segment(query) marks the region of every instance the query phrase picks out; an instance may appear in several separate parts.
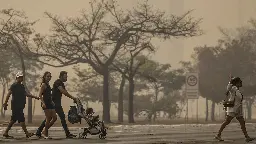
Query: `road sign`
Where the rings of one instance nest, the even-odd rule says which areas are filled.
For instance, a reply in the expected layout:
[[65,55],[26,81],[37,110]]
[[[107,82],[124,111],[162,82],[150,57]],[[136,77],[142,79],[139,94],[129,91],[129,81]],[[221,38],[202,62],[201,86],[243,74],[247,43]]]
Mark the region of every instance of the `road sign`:
[[198,99],[199,97],[198,92],[198,88],[199,80],[198,73],[187,73],[186,78],[186,95],[188,99]]

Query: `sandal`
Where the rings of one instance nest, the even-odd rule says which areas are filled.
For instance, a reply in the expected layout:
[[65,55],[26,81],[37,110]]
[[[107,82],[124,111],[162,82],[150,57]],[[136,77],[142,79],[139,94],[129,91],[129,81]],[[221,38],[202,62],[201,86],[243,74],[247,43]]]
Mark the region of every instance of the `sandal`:
[[221,137],[221,136],[216,135],[214,138],[219,141],[224,141]]
[[247,142],[249,142],[255,140],[255,138],[253,138],[249,137],[244,140]]
[[13,139],[14,137],[7,134],[3,134],[3,137],[7,139]]
[[46,136],[45,134],[42,134],[42,137],[45,139],[53,139],[49,136]]
[[34,135],[36,134],[33,133],[28,133],[27,135],[26,133],[26,138],[29,138],[33,136]]

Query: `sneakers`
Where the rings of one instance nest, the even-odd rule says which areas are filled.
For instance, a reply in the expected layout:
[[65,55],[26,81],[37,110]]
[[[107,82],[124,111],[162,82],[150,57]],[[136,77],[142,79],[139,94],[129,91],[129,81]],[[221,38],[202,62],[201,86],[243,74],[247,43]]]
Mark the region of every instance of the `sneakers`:
[[221,137],[221,136],[216,135],[214,138],[219,141],[224,141]]
[[68,138],[75,138],[76,136],[77,135],[69,134],[65,137]]
[[244,140],[247,142],[249,142],[255,140],[255,138],[251,138],[249,137]]
[[37,133],[34,135],[38,138],[41,138],[43,136],[41,134]]

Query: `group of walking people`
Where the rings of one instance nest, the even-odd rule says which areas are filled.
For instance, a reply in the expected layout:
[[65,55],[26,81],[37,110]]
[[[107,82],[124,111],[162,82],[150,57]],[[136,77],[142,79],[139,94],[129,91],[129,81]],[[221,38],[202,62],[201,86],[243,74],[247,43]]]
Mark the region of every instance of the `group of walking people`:
[[[64,83],[67,81],[67,71],[61,71],[58,79],[54,83],[52,89],[49,83],[52,77],[51,73],[47,71],[43,74],[38,96],[35,96],[30,93],[23,84],[23,73],[19,71],[16,75],[16,81],[11,85],[3,105],[4,109],[7,110],[8,100],[12,94],[11,107],[12,113],[10,121],[4,133],[3,132],[3,137],[8,138],[13,138],[13,136],[10,136],[8,133],[11,128],[16,121],[20,123],[22,128],[25,133],[27,138],[31,137],[31,136],[35,135],[40,138],[43,137],[46,139],[50,139],[48,131],[50,127],[54,124],[57,119],[57,113],[61,121],[62,126],[66,134],[66,138],[73,138],[77,136],[71,134],[68,128],[66,123],[65,114],[63,110],[61,102],[62,94],[70,98],[76,102],[77,98],[74,97],[66,91]],[[36,133],[31,133],[27,131],[25,123],[25,119],[23,110],[24,110],[26,103],[26,97],[34,98],[41,101],[41,106],[44,111],[45,115],[45,119],[42,123],[38,129]]]
[[[41,106],[45,113],[45,119],[40,126],[35,134],[37,137],[43,137],[49,139],[49,135],[48,130],[54,123],[57,119],[57,113],[61,121],[62,126],[66,134],[66,138],[72,138],[77,137],[70,133],[66,123],[65,116],[62,106],[61,102],[62,94],[70,98],[76,102],[78,99],[69,94],[65,88],[64,82],[68,81],[67,80],[67,71],[61,71],[58,79],[54,83],[52,89],[49,83],[52,77],[50,72],[46,71],[43,76],[38,96],[35,96],[30,93],[23,84],[23,75],[20,71],[16,75],[16,80],[11,86],[6,97],[6,99],[3,105],[4,109],[7,110],[8,102],[10,95],[12,95],[11,108],[12,112],[11,119],[2,137],[10,138],[14,138],[8,134],[9,131],[15,122],[18,121],[20,124],[26,135],[26,137],[30,137],[34,135],[34,134],[27,131],[25,123],[25,119],[23,111],[25,107],[26,103],[26,97],[29,97],[41,100]],[[216,134],[215,139],[222,141],[221,134],[225,127],[230,123],[232,119],[236,117],[240,124],[246,140],[248,142],[255,139],[248,136],[245,125],[245,121],[243,117],[242,103],[243,99],[243,95],[239,89],[242,87],[242,80],[238,77],[232,77],[227,87],[227,91],[228,101],[233,103],[231,105],[226,107],[226,119],[222,124],[217,135]]]

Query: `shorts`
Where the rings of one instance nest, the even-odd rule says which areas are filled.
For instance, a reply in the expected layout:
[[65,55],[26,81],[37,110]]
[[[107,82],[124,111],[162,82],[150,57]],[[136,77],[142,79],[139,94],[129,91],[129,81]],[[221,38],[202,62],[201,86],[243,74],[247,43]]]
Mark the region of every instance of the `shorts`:
[[16,122],[17,120],[20,124],[20,122],[25,122],[25,120],[24,113],[22,108],[20,109],[16,109],[18,108],[14,109],[13,108],[12,113],[11,120]]
[[[55,109],[55,107],[54,103],[45,103],[46,107],[47,108],[43,108],[43,110],[51,109]],[[42,102],[41,105],[42,107]]]
[[227,115],[233,117],[243,117],[243,111],[242,106],[241,106],[237,108],[236,112],[227,112]]

